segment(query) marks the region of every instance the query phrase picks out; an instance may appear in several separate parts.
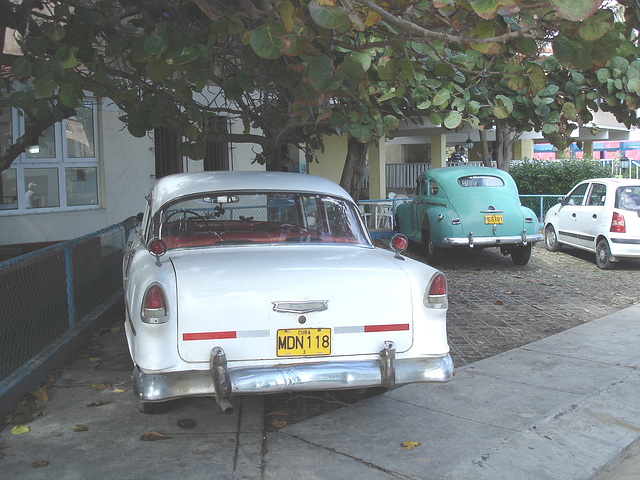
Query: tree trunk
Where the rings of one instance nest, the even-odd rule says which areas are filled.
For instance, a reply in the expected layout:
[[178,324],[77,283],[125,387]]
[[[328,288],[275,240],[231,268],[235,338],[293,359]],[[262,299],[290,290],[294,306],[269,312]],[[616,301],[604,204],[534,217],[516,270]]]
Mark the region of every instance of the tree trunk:
[[479,130],[479,135],[481,144],[482,160],[484,165],[491,168],[491,161],[489,153],[489,148],[487,138],[486,131],[483,130]]
[[513,157],[513,145],[518,136],[513,129],[502,125],[496,125],[496,144],[494,150],[494,159],[497,163],[498,168],[507,172],[509,171],[510,163]]
[[348,141],[348,147],[346,159],[341,178],[340,184],[352,197],[355,201],[359,200],[368,147],[368,143],[362,143],[350,137]]

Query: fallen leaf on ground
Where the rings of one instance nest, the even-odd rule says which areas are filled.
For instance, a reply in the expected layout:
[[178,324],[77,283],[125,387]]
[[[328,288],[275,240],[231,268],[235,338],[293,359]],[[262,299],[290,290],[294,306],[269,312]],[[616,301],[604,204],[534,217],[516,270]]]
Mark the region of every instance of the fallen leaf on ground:
[[504,292],[509,295],[513,295],[516,293],[513,291],[506,291],[508,292]]
[[89,357],[88,361],[93,363],[97,362],[101,362],[102,360],[101,358],[97,357]]
[[570,317],[571,317],[575,314],[568,312],[570,313],[565,313],[565,316]]
[[94,383],[90,386],[94,389],[99,391],[108,390],[112,391],[114,389],[113,388],[110,384],[106,383]]
[[171,439],[172,437],[166,435],[155,431],[154,431],[141,435],[140,439],[143,441],[151,441],[162,440]]
[[15,435],[19,435],[24,434],[30,432],[30,427],[26,425],[17,425],[12,428],[11,433]]
[[493,303],[496,305],[503,305],[503,302],[499,300],[497,300]]
[[32,396],[36,398],[40,401],[43,402],[47,402],[49,399],[47,391],[45,390],[39,389],[41,390],[31,391],[27,392]]
[[546,310],[544,309],[546,308],[542,307],[536,305],[532,305],[532,307],[538,310]]
[[73,431],[76,432],[84,432],[88,431],[88,427],[84,425],[80,424],[77,424],[73,426]]
[[115,388],[112,391],[115,393],[123,393],[127,392],[127,389]]
[[405,447],[408,450],[410,450],[420,445],[420,442],[414,441],[406,441],[401,443],[401,446]]
[[279,429],[288,426],[288,424],[286,421],[282,420],[273,420],[271,423],[272,426]]
[[117,333],[121,331],[121,327],[112,327],[110,330],[111,333]]
[[31,465],[35,468],[39,468],[44,467],[49,465],[49,462],[47,461],[38,461],[36,462],[35,462]]

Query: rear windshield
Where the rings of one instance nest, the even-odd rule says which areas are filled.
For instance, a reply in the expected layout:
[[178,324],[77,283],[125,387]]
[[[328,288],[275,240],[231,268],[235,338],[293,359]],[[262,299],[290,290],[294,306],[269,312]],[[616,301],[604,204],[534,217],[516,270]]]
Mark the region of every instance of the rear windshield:
[[154,236],[159,235],[167,241],[169,248],[252,244],[297,243],[356,244],[371,246],[364,231],[357,209],[350,203],[342,199],[323,195],[285,192],[226,192],[183,199],[164,207],[157,216],[154,223]]
[[616,192],[616,203],[615,207],[620,209],[636,211],[640,210],[640,185],[635,186],[619,187]]
[[502,179],[498,177],[489,175],[473,175],[471,176],[465,176],[458,178],[458,184],[463,187],[501,187],[505,185]]

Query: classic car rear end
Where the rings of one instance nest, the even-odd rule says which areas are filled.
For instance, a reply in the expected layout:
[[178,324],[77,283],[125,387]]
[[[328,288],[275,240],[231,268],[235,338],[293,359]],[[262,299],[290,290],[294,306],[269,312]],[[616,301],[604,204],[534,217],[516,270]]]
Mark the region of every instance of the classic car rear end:
[[134,390],[144,411],[152,411],[159,403],[183,396],[214,395],[225,410],[231,410],[230,397],[237,394],[391,386],[414,382],[447,382],[454,374],[446,337],[447,290],[443,273],[388,250],[374,248],[353,202],[343,190],[329,180],[297,174],[227,172],[175,175],[159,180],[151,194],[144,218],[132,237],[125,261],[126,332],[134,366]]
[[499,247],[504,255],[510,254],[515,265],[524,265],[528,263],[533,243],[543,240],[543,236],[538,231],[537,219],[533,211],[521,205],[515,183],[508,173],[497,169],[484,167],[450,167],[425,171],[419,176],[417,193],[412,202],[399,205],[396,210],[398,230],[412,240],[423,244],[427,258],[432,263],[439,261],[445,249],[462,246],[476,248]]

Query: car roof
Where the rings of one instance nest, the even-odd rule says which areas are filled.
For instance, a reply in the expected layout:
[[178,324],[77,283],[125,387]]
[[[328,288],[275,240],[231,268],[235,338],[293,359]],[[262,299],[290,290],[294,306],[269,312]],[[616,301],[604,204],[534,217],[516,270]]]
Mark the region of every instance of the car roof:
[[238,191],[288,191],[327,194],[353,201],[347,192],[333,181],[321,177],[304,174],[284,172],[247,172],[225,171],[221,172],[180,173],[163,177],[156,182],[152,189],[152,203],[151,207],[153,214],[170,200],[195,194],[209,192]]
[[502,178],[511,178],[507,172],[496,168],[490,167],[462,166],[456,167],[442,167],[424,171],[421,175],[425,177],[430,176],[437,180],[444,182],[454,181],[463,176],[476,175],[490,175]]
[[640,186],[640,179],[635,179],[612,177],[606,177],[602,178],[597,178],[582,180],[579,184],[590,182],[596,182],[608,184],[616,186]]

